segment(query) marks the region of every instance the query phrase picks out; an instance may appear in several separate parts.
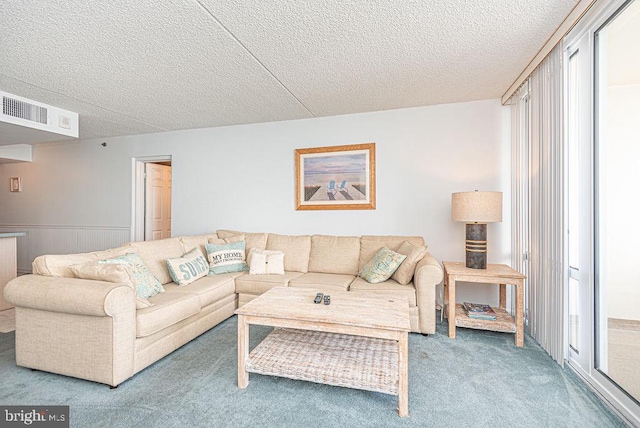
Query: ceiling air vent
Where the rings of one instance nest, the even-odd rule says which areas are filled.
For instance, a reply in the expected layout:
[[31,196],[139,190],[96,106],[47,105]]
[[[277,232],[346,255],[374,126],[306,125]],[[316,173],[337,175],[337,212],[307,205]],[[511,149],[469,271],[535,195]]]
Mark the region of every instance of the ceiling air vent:
[[2,110],[0,114],[0,146],[18,144],[33,144],[51,141],[67,141],[71,138],[79,138],[79,119],[77,113],[8,93],[0,91],[0,96],[2,100]]
[[6,96],[2,96],[2,114],[44,124],[48,123],[47,118],[48,112],[47,108]]

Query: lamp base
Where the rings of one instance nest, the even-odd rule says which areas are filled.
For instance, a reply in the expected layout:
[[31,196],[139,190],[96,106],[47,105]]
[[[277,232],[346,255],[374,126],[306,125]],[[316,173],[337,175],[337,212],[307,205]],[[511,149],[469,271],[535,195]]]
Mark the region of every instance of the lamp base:
[[466,226],[466,267],[474,269],[486,269],[487,265],[487,227],[486,223],[468,223]]

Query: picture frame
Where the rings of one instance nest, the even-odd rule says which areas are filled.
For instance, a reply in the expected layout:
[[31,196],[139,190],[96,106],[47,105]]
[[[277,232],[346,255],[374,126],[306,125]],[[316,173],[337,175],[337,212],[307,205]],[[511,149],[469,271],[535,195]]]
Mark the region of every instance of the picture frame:
[[296,210],[370,210],[376,208],[376,180],[375,143],[370,143],[298,149],[295,150],[295,190]]
[[21,179],[20,177],[11,177],[10,180],[10,192],[22,192]]

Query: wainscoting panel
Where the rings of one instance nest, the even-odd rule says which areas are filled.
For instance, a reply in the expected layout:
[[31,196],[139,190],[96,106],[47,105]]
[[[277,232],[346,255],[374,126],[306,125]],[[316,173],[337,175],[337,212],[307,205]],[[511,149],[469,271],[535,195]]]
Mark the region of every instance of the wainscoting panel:
[[131,241],[131,227],[71,226],[39,225],[0,225],[0,231],[7,232],[27,232],[26,236],[17,238],[18,266],[18,274],[31,273],[31,264],[36,257],[45,254],[65,254],[91,252],[117,247]]

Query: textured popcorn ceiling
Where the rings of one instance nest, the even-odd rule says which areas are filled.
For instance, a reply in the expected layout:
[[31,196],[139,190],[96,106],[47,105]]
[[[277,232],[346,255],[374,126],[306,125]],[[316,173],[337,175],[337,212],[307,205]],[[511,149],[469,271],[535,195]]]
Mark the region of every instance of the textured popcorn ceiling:
[[421,1],[395,0],[284,0],[274,1],[202,0],[112,0],[105,2],[78,0],[4,0],[0,2],[0,90],[80,113],[80,138],[92,138],[355,113],[501,97],[574,6],[578,0],[425,0]]

